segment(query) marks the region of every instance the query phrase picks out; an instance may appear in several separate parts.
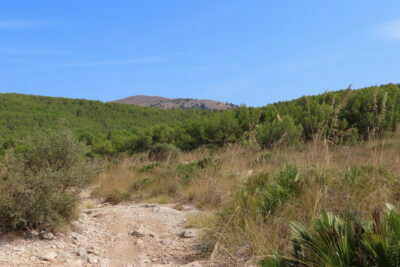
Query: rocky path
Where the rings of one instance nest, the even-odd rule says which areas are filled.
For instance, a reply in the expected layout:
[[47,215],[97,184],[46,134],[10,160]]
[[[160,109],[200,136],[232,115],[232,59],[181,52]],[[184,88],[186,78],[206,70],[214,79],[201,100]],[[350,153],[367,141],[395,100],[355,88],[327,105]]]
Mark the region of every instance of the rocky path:
[[91,204],[93,208],[82,210],[79,220],[74,223],[70,231],[52,236],[52,234],[34,234],[24,237],[1,237],[0,242],[0,266],[205,266],[204,262],[196,261],[196,236],[200,230],[185,228],[185,221],[188,215],[199,212],[189,206],[182,207],[178,210],[172,205],[148,204],[129,204],[113,205]]

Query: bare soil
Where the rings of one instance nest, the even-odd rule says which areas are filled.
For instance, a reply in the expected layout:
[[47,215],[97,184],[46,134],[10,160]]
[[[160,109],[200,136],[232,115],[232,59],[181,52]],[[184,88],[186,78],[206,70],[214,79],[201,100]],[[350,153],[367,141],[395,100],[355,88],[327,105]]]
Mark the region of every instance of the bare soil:
[[164,204],[126,203],[117,205],[101,204],[97,203],[93,200],[87,199],[82,204],[83,208],[79,220],[75,221],[70,230],[53,236],[44,236],[49,239],[40,238],[38,233],[22,236],[14,236],[10,235],[1,237],[0,242],[0,266],[204,266],[208,265],[199,255],[198,245],[196,239],[200,231],[199,229],[187,229],[185,225],[186,219],[190,214],[200,212],[191,206],[183,206],[178,210],[171,204]]

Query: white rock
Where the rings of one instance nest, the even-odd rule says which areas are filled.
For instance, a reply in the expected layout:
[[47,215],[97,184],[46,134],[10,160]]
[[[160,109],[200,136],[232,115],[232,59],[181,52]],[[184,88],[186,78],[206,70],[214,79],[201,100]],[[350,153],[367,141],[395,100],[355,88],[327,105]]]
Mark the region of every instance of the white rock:
[[150,263],[151,262],[147,259],[144,259],[140,262],[142,262],[142,264]]
[[168,215],[180,215],[181,213],[182,212],[175,209],[168,207],[160,206],[162,207],[157,207],[153,208],[153,211],[161,214]]
[[184,265],[181,266],[183,267],[199,267],[203,266],[200,262],[196,261],[192,262],[191,262]]
[[81,257],[83,257],[87,255],[87,251],[84,247],[80,247],[76,250],[76,254]]
[[92,256],[94,255],[89,255],[87,261],[88,263],[92,264],[96,264],[100,263],[100,260],[96,257]]
[[39,232],[35,230],[31,230],[33,231],[29,231],[28,233],[25,233],[25,237],[31,239],[35,239],[39,237]]
[[196,232],[193,230],[188,229],[183,231],[179,234],[178,235],[179,237],[184,238],[192,238],[196,236]]
[[62,251],[57,251],[57,258],[65,262],[66,261],[69,259],[69,256],[66,252]]
[[54,234],[50,232],[47,232],[43,231],[41,232],[40,232],[39,236],[41,239],[50,240],[54,239]]
[[160,242],[162,245],[169,246],[173,244],[173,241],[171,239],[165,238],[166,239],[162,239]]
[[87,249],[87,253],[99,256],[101,254],[100,250],[94,247],[91,247]]
[[74,261],[69,261],[65,263],[65,266],[77,266],[77,267],[79,266],[80,267],[85,265],[83,264],[82,260],[72,260]]
[[57,253],[53,251],[49,251],[51,252],[48,252],[38,257],[42,260],[45,261],[54,261],[55,258],[57,258]]
[[74,239],[77,241],[82,242],[86,241],[86,237],[80,234],[75,232],[71,232],[69,235]]

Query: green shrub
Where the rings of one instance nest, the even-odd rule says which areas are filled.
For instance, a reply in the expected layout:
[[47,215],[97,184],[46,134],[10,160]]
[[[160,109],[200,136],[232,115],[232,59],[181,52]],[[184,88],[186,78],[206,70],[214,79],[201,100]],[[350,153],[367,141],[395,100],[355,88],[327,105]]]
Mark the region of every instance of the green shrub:
[[184,163],[178,164],[177,168],[177,172],[182,182],[185,184],[189,183],[192,179],[197,173],[198,169],[199,169],[195,161],[190,163]]
[[54,133],[37,135],[19,145],[17,149],[8,153],[2,163],[0,170],[0,227],[4,230],[24,230],[29,229],[50,230],[67,223],[74,218],[76,205],[80,191],[98,174],[98,164],[88,162],[84,155],[83,146],[67,132]]
[[163,160],[171,159],[175,159],[178,155],[179,149],[175,146],[171,144],[159,143],[157,144],[156,144],[150,149],[149,153],[149,157],[154,160],[165,161]]
[[356,167],[352,166],[347,169],[345,173],[345,177],[350,185],[355,186],[357,186],[368,179],[370,175],[374,172],[374,168],[370,166]]
[[92,149],[94,153],[102,155],[111,156],[115,154],[116,152],[111,141],[107,140],[103,141],[101,141],[95,144]]
[[265,259],[261,262],[261,266],[375,266],[390,267],[400,266],[400,214],[392,205],[388,204],[382,215],[380,212],[375,212],[372,217],[372,221],[363,222],[358,218],[353,218],[353,220],[345,220],[329,212],[324,212],[322,216],[315,222],[313,227],[309,229],[298,223],[292,222],[290,227],[293,243],[293,252],[291,256],[285,257],[279,254]]
[[188,183],[197,175],[200,170],[205,169],[211,166],[215,166],[215,160],[212,158],[214,157],[206,156],[204,158],[188,163],[182,163],[178,164],[177,168],[177,172],[181,179],[184,184]]
[[151,141],[151,137],[145,134],[141,134],[128,138],[124,145],[124,151],[128,152],[129,154],[133,154],[143,152],[149,149],[150,147]]
[[287,165],[279,171],[273,176],[265,173],[250,177],[247,181],[245,181],[241,190],[241,202],[245,211],[252,211],[259,215],[266,216],[273,213],[278,206],[279,205],[289,200],[295,194],[299,191],[300,183],[300,177],[298,169],[295,166]]
[[265,123],[258,126],[256,133],[256,137],[258,142],[262,147],[267,148],[271,147],[275,145],[298,146],[303,138],[303,129],[301,125],[296,125],[293,119],[290,116],[286,115],[281,118],[283,119],[278,118],[274,120],[270,123]]

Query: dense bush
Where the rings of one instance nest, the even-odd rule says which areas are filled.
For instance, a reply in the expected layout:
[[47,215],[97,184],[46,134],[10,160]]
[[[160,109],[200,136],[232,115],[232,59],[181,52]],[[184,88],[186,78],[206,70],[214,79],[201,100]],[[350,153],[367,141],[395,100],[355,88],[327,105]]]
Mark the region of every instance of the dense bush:
[[387,205],[386,209],[383,214],[376,212],[373,216],[373,221],[363,222],[358,219],[346,220],[333,214],[328,212],[324,212],[321,218],[315,222],[313,228],[309,229],[298,223],[291,223],[290,227],[293,243],[293,252],[291,256],[285,257],[278,255],[269,257],[262,261],[262,266],[383,266],[391,267],[400,266],[400,213],[391,205]]
[[135,135],[127,139],[126,143],[125,141],[124,149],[122,149],[130,154],[138,153],[139,152],[143,152],[149,149],[151,144],[151,137],[145,134],[138,134],[140,135]]
[[19,144],[16,149],[7,153],[1,163],[0,174],[0,227],[4,230],[16,230],[39,229],[50,230],[68,223],[75,215],[76,204],[80,191],[93,180],[99,169],[99,165],[85,160],[83,148],[79,142],[68,132],[58,132],[60,133],[39,134]]
[[252,212],[263,217],[272,214],[279,205],[291,199],[298,191],[300,187],[300,177],[298,169],[294,166],[290,165],[286,165],[273,176],[267,173],[260,174],[249,178],[243,184],[240,194],[240,204],[245,212]]
[[270,147],[275,144],[279,145],[283,145],[298,146],[303,138],[303,129],[301,125],[295,125],[294,120],[290,116],[286,115],[282,117],[282,119],[278,117],[270,123],[265,123],[261,125],[257,128],[257,134],[256,136],[259,143],[262,147]]

